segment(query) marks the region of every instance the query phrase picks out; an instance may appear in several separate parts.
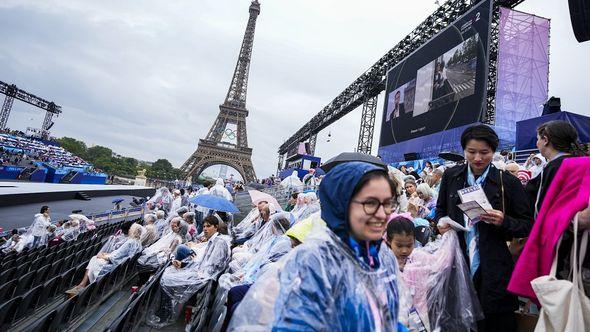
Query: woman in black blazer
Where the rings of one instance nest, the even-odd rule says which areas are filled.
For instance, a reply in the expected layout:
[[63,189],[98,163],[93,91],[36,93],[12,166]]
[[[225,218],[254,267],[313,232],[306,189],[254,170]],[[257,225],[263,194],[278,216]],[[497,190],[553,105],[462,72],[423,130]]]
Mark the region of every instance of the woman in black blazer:
[[[499,171],[491,162],[499,143],[498,135],[487,125],[476,125],[466,129],[461,136],[461,142],[465,157],[466,164],[456,166],[445,171],[441,182],[435,217],[437,221],[442,217],[447,216],[462,225],[466,224],[464,215],[457,205],[461,203],[458,190],[477,184],[481,185],[486,196],[493,209],[488,210],[475,225],[472,232],[458,232],[461,247],[470,268],[472,277],[485,317],[478,325],[478,331],[516,331],[516,320],[514,312],[518,307],[517,297],[507,293],[507,287],[514,265],[507,243],[512,237],[519,238],[528,236],[532,225],[532,217],[527,197],[519,180],[508,172]],[[439,231],[443,233],[449,230],[450,226],[440,226]]]

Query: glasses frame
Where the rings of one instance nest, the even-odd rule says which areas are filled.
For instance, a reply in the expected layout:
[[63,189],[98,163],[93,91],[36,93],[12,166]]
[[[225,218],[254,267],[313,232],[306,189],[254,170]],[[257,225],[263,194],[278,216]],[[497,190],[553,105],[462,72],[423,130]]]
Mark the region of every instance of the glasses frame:
[[[363,206],[363,211],[368,215],[374,215],[378,212],[381,207],[383,207],[384,212],[388,215],[394,212],[397,207],[396,201],[393,197],[386,202],[382,202],[376,199],[369,199],[365,201],[363,201],[351,200],[351,202],[359,204]],[[379,203],[379,204],[375,210],[371,213],[367,211],[367,204],[375,201]],[[385,206],[386,203],[391,203],[391,210],[388,212]]]

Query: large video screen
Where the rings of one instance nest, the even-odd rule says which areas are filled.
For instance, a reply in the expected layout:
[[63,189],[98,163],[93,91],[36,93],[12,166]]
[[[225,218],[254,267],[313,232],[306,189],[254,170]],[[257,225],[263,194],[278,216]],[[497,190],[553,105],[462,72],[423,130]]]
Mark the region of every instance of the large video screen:
[[486,107],[486,90],[488,66],[488,44],[491,14],[491,0],[484,0],[399,63],[388,72],[380,141],[380,147],[389,145],[479,121]]

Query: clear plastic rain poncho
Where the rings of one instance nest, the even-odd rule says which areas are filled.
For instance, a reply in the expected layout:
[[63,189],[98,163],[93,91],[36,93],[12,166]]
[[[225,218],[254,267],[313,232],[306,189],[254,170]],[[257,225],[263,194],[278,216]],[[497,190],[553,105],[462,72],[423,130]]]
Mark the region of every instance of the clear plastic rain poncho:
[[129,258],[140,252],[142,248],[140,240],[137,238],[128,238],[119,248],[110,253],[108,260],[102,259],[96,256],[92,257],[87,267],[89,280],[91,283],[102,277]]
[[242,221],[235,226],[231,228],[231,232],[235,242],[239,242],[240,240],[247,239],[251,237],[255,234],[257,229],[256,226],[256,220],[259,220],[260,214],[258,208],[254,207],[246,216]]
[[295,218],[288,212],[281,212],[271,215],[268,222],[264,224],[252,238],[245,242],[243,246],[234,248],[232,252],[232,260],[230,263],[230,272],[234,273],[242,270],[247,263],[266,243],[270,242],[275,238],[281,236],[287,230],[282,227],[278,221],[282,218],[287,219],[291,224]]
[[76,240],[78,236],[79,236],[81,232],[79,224],[80,223],[76,220],[72,220],[67,223],[69,223],[69,227],[64,229],[62,233],[61,234],[61,239],[64,241],[68,242]]
[[167,261],[176,248],[177,245],[185,242],[188,226],[184,221],[180,222],[178,233],[171,231],[168,232],[152,245],[144,249],[138,260],[138,264],[142,265],[145,268],[156,269]]
[[215,185],[209,190],[209,194],[220,197],[224,198],[229,201],[230,201],[234,200],[231,194],[225,187],[223,179],[219,178],[218,178]]
[[[14,251],[18,252],[16,253],[21,253],[25,248],[29,248],[32,247],[34,239],[31,228],[29,228],[25,233],[20,236],[20,240],[18,242],[14,247]],[[42,236],[41,240],[40,240],[38,245],[43,245],[47,243],[47,236]]]
[[79,222],[80,232],[84,232],[88,230],[88,225],[93,226],[93,222],[84,215],[80,214],[72,214],[68,216],[71,221],[75,221]]
[[368,245],[372,251],[373,267],[347,243],[350,239],[347,216],[353,190],[364,174],[375,171],[386,172],[381,168],[367,163],[351,162],[338,165],[329,171],[320,185],[320,198],[322,202],[321,218],[329,226],[324,231],[312,230],[303,244],[295,248],[268,269],[252,286],[233,314],[228,331],[266,331],[270,330],[291,331],[315,330],[324,331],[398,331],[398,309],[397,262],[392,252],[380,241],[371,241]]
[[117,249],[127,240],[127,235],[123,234],[121,230],[118,230],[116,234],[109,236],[108,240],[105,243],[102,247],[99,252],[108,253],[109,253]]
[[299,179],[297,171],[293,171],[292,174],[281,181],[280,186],[290,191],[294,191],[301,190],[304,186],[303,182]]
[[[278,330],[352,331],[376,331],[375,321],[371,314],[371,310],[390,312],[397,312],[397,308],[391,305],[396,294],[396,274],[391,272],[398,267],[395,258],[384,243],[380,250],[381,267],[388,267],[374,272],[365,270],[351,252],[331,231],[326,229],[320,218],[313,220],[314,226],[305,243],[293,249],[274,264],[270,264],[267,270],[259,276],[233,314],[228,331],[270,331],[273,327]],[[383,312],[381,331],[395,331],[393,317],[387,317]]]
[[[468,331],[477,329],[477,321],[484,318],[470,275],[469,269],[464,259],[456,232],[452,229],[435,241],[429,243],[424,247],[414,249],[405,265],[402,275],[407,295],[410,295],[410,322],[418,330],[422,324],[428,331]],[[401,316],[409,313],[400,312]]]
[[249,258],[242,269],[238,269],[238,265],[234,266],[234,272],[222,275],[219,280],[219,286],[229,290],[232,287],[243,284],[252,284],[257,278],[264,266],[270,263],[275,262],[284,255],[291,249],[291,241],[288,237],[283,235],[289,227],[291,214],[284,212],[271,216],[269,223],[275,224],[270,228],[275,236],[269,237],[263,242],[259,250]]
[[303,195],[304,203],[303,207],[299,209],[295,212],[292,212],[297,222],[305,219],[317,212],[320,211],[320,204],[316,195],[315,192],[310,192],[299,195]]
[[208,240],[204,251],[202,255],[198,255],[196,259],[189,259],[189,264],[181,268],[177,268],[174,266],[167,267],[162,276],[160,282],[160,291],[150,305],[146,319],[147,324],[154,327],[159,328],[175,323],[184,303],[194,294],[202,288],[206,286],[207,282],[215,279],[226,269],[230,254],[229,243],[226,238],[220,237],[217,232]]

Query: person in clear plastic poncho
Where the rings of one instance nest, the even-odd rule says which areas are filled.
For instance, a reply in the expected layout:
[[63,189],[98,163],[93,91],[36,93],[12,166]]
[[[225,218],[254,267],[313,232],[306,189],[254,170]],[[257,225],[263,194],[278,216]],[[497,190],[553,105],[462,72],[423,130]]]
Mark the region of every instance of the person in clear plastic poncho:
[[303,183],[299,178],[298,176],[298,172],[293,170],[292,174],[281,181],[280,186],[286,189],[287,190],[295,191],[297,190],[301,190],[304,184]]
[[148,325],[159,328],[172,324],[176,321],[184,303],[199,290],[206,286],[207,282],[215,279],[226,269],[229,258],[229,242],[218,234],[219,221],[214,215],[204,219],[204,233],[207,240],[203,254],[196,255],[188,246],[182,245],[177,246],[176,254],[171,266],[167,267],[160,280],[160,293],[150,305],[146,319]]
[[260,202],[257,206],[253,207],[249,213],[235,226],[231,228],[231,234],[235,244],[241,245],[254,235],[256,231],[256,226],[255,222],[260,216],[259,207],[267,203],[265,202]]
[[117,249],[109,253],[101,252],[91,259],[87,267],[86,272],[81,282],[76,286],[66,292],[66,293],[74,295],[79,293],[84,287],[102,277],[129,258],[130,258],[141,251],[141,244],[140,240],[142,228],[140,224],[133,224],[129,230],[127,240]]
[[303,207],[292,213],[295,216],[296,222],[302,220],[306,219],[314,213],[320,211],[320,205],[318,201],[317,196],[315,192],[306,192],[308,193],[299,194],[303,196]]
[[179,217],[175,217],[170,222],[170,226],[171,230],[150,246],[144,249],[141,256],[139,257],[138,262],[142,271],[151,270],[155,270],[169,259],[170,254],[173,253],[178,245],[187,242],[187,237],[188,225]]
[[285,254],[291,249],[291,242],[289,237],[283,235],[289,228],[291,217],[289,213],[285,212],[273,214],[269,221],[271,233],[276,236],[268,237],[262,244],[260,250],[249,259],[243,269],[232,273],[227,273],[221,276],[219,280],[219,286],[229,290],[232,287],[239,285],[253,283],[265,265],[269,263],[277,260]]
[[219,178],[218,178],[215,185],[209,190],[209,194],[220,197],[224,198],[229,201],[233,201],[233,198],[231,194],[225,187],[225,185],[223,179]]
[[270,329],[274,331],[311,330],[334,331],[398,331],[398,280],[396,259],[381,239],[388,216],[394,208],[395,188],[384,169],[370,164],[359,162],[350,162],[338,165],[329,171],[320,185],[319,196],[322,203],[321,217],[328,226],[325,233],[319,232],[308,236],[306,242],[294,249],[260,277],[237,308],[230,323],[229,331],[265,331]]
[[[265,244],[284,233],[276,224],[270,222],[271,215],[274,210],[272,204],[267,204],[262,207],[260,219],[256,222],[257,226],[256,225],[257,232],[249,240],[245,242],[243,246],[234,248],[232,252],[232,260],[230,263],[230,272],[235,273],[233,272],[241,271],[243,268],[253,255],[257,253]],[[285,215],[292,224],[294,219],[290,213],[286,213]]]

